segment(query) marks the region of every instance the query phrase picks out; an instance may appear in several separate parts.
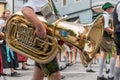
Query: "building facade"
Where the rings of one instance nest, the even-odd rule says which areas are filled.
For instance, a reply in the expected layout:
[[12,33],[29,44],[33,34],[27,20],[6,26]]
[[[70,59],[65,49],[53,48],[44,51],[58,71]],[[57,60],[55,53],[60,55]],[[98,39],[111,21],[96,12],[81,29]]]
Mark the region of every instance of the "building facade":
[[2,14],[5,9],[7,2],[6,0],[0,0],[0,9],[1,7],[0,12],[0,18]]
[[92,22],[92,16],[96,13],[102,12],[101,6],[106,2],[110,2],[114,5],[119,1],[117,0],[54,0],[54,2],[61,15],[68,15],[69,20],[73,21],[78,18],[79,20],[80,18],[80,22],[83,23],[88,23]]
[[1,7],[0,11],[0,15],[1,17],[3,12],[5,12],[3,11],[7,9],[11,11],[11,13],[15,13],[15,12],[19,11],[19,10],[21,7],[27,0],[0,0],[0,9]]
[[[92,22],[92,16],[97,13],[102,12],[101,6],[106,2],[110,2],[114,5],[119,1],[117,0],[53,0],[55,4],[56,7],[62,16],[67,15],[68,17],[68,21],[76,21],[74,20],[79,19],[81,23],[88,23]],[[0,9],[1,7],[0,12],[0,16],[1,16],[4,10],[7,9],[8,9],[13,13],[18,12],[21,7],[27,0],[0,0]]]

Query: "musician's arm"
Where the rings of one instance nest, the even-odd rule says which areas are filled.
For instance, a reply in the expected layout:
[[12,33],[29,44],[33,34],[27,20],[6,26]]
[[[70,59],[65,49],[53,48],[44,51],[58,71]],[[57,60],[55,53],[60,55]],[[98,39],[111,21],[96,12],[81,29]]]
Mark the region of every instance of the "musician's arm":
[[46,30],[44,26],[43,26],[41,22],[37,17],[34,11],[31,7],[26,7],[28,6],[24,7],[21,9],[21,11],[26,19],[31,22],[36,29],[36,31],[35,31],[38,36],[42,38],[46,37]]
[[115,33],[114,32],[114,30],[108,27],[104,29],[106,31],[111,34]]
[[[36,25],[36,22],[37,24],[39,20],[38,19],[33,9],[29,7],[23,7],[25,8],[21,8],[23,9],[21,10],[25,18],[31,22],[32,23]],[[32,17],[31,18],[31,16],[32,16]],[[36,26],[35,25],[35,27],[36,27]]]
[[114,33],[114,31],[111,27],[109,23],[110,20],[109,15],[108,17],[105,13],[104,18],[104,30],[109,33],[112,34]]

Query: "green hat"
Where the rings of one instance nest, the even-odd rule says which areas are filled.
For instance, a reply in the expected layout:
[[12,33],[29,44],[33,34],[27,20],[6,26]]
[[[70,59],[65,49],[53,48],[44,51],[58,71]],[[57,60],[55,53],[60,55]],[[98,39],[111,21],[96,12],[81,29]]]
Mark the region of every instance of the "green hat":
[[102,6],[103,11],[104,10],[106,10],[108,8],[114,8],[114,6],[109,2],[108,2],[106,3]]

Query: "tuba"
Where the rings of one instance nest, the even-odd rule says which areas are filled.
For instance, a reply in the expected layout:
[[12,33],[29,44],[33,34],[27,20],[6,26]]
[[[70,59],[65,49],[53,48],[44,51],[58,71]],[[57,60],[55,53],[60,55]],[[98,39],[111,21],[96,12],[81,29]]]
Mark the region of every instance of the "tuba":
[[[74,46],[81,50],[80,57],[81,57],[81,61],[84,66],[87,66],[89,63],[93,58],[94,57],[97,50],[103,34],[103,16],[100,15],[98,18],[91,23],[89,24],[79,24],[71,22],[68,22],[61,19],[62,20],[57,20],[57,21],[51,24],[48,24],[44,17],[39,15],[38,16],[39,20],[42,21],[43,25],[45,25],[47,32],[47,37],[44,39],[42,39],[36,36],[35,31],[35,29],[31,23],[25,19],[21,12],[19,12],[14,14],[7,20],[6,26],[5,37],[5,38],[7,45],[14,51],[22,54],[42,64],[44,64],[50,62],[56,55],[59,49],[59,45],[58,44],[57,39],[63,40],[64,42]],[[63,36],[61,33],[62,31],[66,31],[67,33],[67,35]]]

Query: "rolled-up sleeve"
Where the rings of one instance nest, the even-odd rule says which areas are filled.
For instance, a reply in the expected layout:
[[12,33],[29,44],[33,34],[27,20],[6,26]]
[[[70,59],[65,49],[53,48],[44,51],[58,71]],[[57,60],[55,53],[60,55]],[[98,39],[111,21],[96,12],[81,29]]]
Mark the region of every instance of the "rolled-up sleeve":
[[108,28],[109,26],[109,15],[107,14],[102,15],[104,16],[104,28]]
[[36,12],[39,12],[41,10],[41,6],[42,7],[49,2],[47,1],[49,0],[29,0],[28,2],[23,5],[23,7],[26,7],[27,6],[31,8]]

